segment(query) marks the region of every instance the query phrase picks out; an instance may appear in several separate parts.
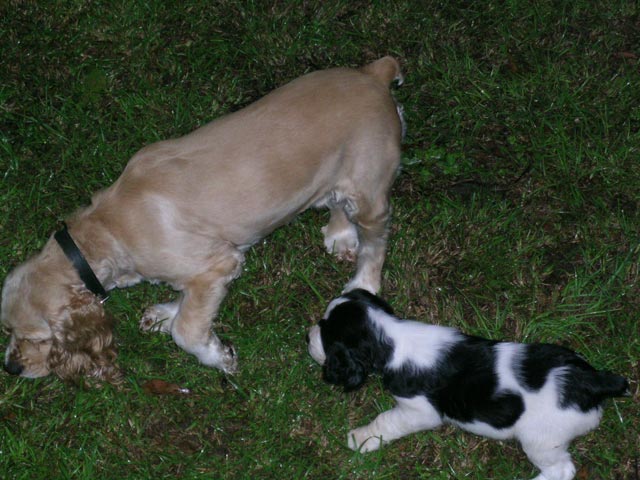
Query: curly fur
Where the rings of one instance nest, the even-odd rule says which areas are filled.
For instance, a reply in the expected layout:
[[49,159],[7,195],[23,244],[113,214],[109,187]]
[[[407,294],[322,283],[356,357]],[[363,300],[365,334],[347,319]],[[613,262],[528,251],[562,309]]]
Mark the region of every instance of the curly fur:
[[85,291],[75,293],[59,325],[53,329],[53,336],[51,350],[49,354],[48,361],[50,371],[65,380],[72,380],[84,376],[114,384],[121,383],[122,375],[115,363],[117,354],[112,334],[112,324],[111,317],[106,314],[102,305],[92,293]]

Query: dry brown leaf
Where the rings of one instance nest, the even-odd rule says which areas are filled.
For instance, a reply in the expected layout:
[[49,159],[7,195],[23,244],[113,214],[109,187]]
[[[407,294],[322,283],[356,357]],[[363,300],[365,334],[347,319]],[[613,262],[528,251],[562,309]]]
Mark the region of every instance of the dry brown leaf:
[[142,387],[145,393],[149,394],[162,395],[188,395],[192,392],[189,389],[180,387],[179,385],[172,383],[159,379],[152,379],[143,384]]
[[588,468],[589,467],[583,466],[578,469],[578,470],[576,474],[576,480],[589,480],[590,476],[590,472]]

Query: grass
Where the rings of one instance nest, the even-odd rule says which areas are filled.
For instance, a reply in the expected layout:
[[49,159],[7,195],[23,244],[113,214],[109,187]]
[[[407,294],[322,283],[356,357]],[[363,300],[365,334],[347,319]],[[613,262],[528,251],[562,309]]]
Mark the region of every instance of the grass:
[[[640,343],[638,334],[640,189],[640,14],[637,1],[613,0],[597,5],[588,1],[382,2],[233,1],[205,2],[36,2],[11,0],[0,5],[0,277],[41,247],[60,220],[118,177],[129,157],[144,144],[189,132],[205,122],[250,103],[278,85],[311,70],[339,65],[357,66],[388,53],[403,63],[407,83],[394,94],[404,106],[409,129],[403,151],[403,168],[393,189],[394,216],[383,282],[384,295],[403,316],[462,328],[471,333],[528,342],[553,341],[581,351],[594,366],[615,370],[631,379],[634,396],[607,406],[601,428],[574,443],[572,450],[581,479],[638,480],[640,417],[638,398]],[[533,476],[534,470],[515,444],[490,441],[449,428],[410,436],[379,452],[361,456],[345,448],[346,432],[393,405],[375,377],[364,390],[348,396],[321,382],[319,369],[306,353],[304,334],[348,279],[353,266],[340,263],[323,251],[320,228],[327,219],[325,212],[307,212],[250,251],[243,276],[233,284],[217,321],[217,331],[239,349],[241,373],[230,378],[200,365],[165,337],[140,334],[136,323],[145,306],[172,297],[168,289],[147,284],[115,292],[107,308],[118,320],[119,363],[127,372],[125,389],[84,390],[50,378],[27,380],[0,375],[0,478],[68,478],[337,478],[511,479]],[[161,379],[191,390],[190,395],[152,395],[143,388],[149,379]]]

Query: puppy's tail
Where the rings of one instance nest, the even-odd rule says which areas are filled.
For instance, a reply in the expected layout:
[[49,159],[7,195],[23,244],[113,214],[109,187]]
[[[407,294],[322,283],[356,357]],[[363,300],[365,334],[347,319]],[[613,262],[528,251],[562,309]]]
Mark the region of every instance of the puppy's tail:
[[621,376],[608,371],[595,371],[591,377],[589,384],[590,389],[595,397],[598,397],[603,399],[617,397],[626,396],[630,394],[628,380]]
[[586,411],[599,406],[606,400],[610,398],[625,396],[629,395],[629,384],[626,378],[608,371],[598,371],[589,366],[591,368],[586,368],[580,364],[574,371],[573,380],[575,383],[570,393],[566,391],[571,400],[564,398],[571,403],[576,403],[580,406],[582,410]]
[[380,81],[386,88],[394,80],[398,82],[398,85],[402,85],[404,79],[398,61],[394,58],[390,56],[386,56],[362,67],[361,71],[374,77]]

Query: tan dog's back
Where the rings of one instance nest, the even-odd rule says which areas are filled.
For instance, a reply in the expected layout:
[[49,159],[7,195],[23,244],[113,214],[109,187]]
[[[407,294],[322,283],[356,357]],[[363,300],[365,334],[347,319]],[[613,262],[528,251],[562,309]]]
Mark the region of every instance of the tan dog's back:
[[[355,167],[354,163],[363,149],[380,150],[389,142],[400,144],[401,127],[395,104],[388,90],[389,83],[400,76],[398,63],[390,57],[385,57],[358,70],[339,68],[315,72],[296,79],[241,110],[216,120],[183,137],[156,143],[144,148],[133,157],[120,178],[112,187],[113,195],[108,194],[109,202],[127,202],[128,210],[141,211],[153,207],[154,198],[170,195],[174,198],[175,215],[201,221],[201,228],[238,245],[250,245],[303,210],[322,201],[335,186],[336,179],[348,177]],[[142,219],[129,218],[131,222],[147,221],[157,216],[144,214]],[[204,184],[207,188],[193,188]]]

